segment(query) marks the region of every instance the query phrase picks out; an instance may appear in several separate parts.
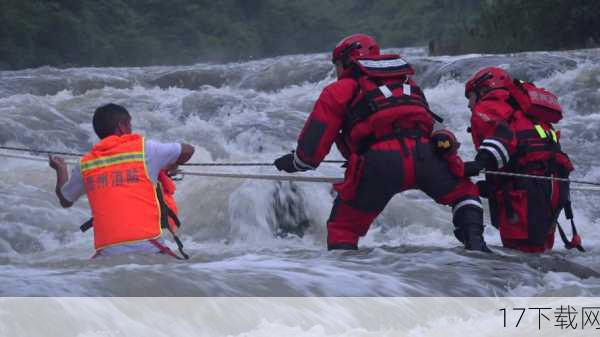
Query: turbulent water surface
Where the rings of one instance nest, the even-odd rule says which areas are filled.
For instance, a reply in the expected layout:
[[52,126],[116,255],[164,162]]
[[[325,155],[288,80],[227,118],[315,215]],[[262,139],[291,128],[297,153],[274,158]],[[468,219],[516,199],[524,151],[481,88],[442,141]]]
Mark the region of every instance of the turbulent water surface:
[[[89,260],[93,253],[91,232],[80,234],[78,226],[89,217],[89,209],[84,198],[68,211],[60,208],[54,194],[55,173],[43,162],[3,158],[0,174],[0,295],[7,296],[436,296],[600,296],[600,233],[599,192],[573,192],[577,222],[588,252],[565,251],[558,237],[554,253],[532,256],[501,249],[497,230],[488,225],[484,235],[497,254],[491,255],[464,251],[453,236],[450,209],[435,204],[419,192],[412,191],[396,196],[374,224],[356,252],[328,252],[325,248],[325,224],[334,195],[329,184],[275,182],[189,177],[179,183],[177,196],[184,224],[181,234],[192,260],[182,262],[160,256],[127,256]],[[148,137],[164,141],[182,141],[194,144],[198,150],[192,161],[247,161],[268,162],[294,148],[297,135],[322,88],[335,79],[327,54],[285,56],[241,63],[139,68],[84,68],[66,69],[42,68],[0,73],[0,145],[84,152],[97,140],[90,125],[93,109],[110,101],[126,106],[133,115],[133,128]],[[576,164],[575,178],[599,181],[600,109],[600,49],[487,56],[428,57],[419,49],[400,50],[413,64],[433,110],[446,118],[446,127],[456,132],[462,143],[461,154],[470,159],[474,153],[466,127],[470,116],[463,93],[465,81],[478,67],[500,65],[519,78],[532,80],[558,94],[567,114],[558,126],[562,134],[563,146]],[[322,164],[312,175],[342,176],[343,170],[335,165]],[[268,174],[278,173],[271,167],[217,170],[221,171]],[[333,149],[329,159],[341,158]]]

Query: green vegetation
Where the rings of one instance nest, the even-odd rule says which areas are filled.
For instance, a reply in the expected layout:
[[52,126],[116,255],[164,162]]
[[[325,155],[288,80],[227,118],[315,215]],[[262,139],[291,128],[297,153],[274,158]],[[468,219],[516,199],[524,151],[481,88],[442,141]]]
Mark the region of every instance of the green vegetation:
[[0,69],[15,69],[45,65],[60,66],[137,66],[163,64],[187,64],[202,61],[221,61],[254,58],[293,53],[329,51],[341,37],[358,31],[375,35],[383,46],[395,47],[430,44],[433,53],[502,52],[538,49],[563,49],[599,45],[600,39],[600,0],[402,0],[301,0],[291,1],[269,0],[31,0],[1,0],[0,5]]
[[[477,42],[485,51],[498,52],[509,50],[543,50],[568,49],[600,46],[600,1],[594,0],[550,0],[536,1],[514,0],[501,0],[497,1],[490,1],[483,8],[481,15]],[[489,37],[499,37],[493,40]]]

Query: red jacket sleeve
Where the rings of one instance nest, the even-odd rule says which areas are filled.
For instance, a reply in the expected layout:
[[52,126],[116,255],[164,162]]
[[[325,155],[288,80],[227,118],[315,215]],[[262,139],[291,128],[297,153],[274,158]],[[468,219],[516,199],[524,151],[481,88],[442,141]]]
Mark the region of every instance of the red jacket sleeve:
[[484,155],[488,158],[492,158],[494,168],[499,169],[505,166],[509,161],[511,156],[516,152],[517,144],[517,140],[514,133],[509,124],[509,120],[514,112],[514,108],[505,101],[508,99],[508,92],[504,90],[495,90],[482,98],[475,106],[471,118],[471,133],[475,147],[478,151],[478,155]]
[[338,136],[342,127],[348,111],[349,106],[357,88],[357,83],[352,79],[341,79],[324,88],[302,130],[299,136],[295,159],[298,166],[307,169],[313,169],[317,167],[329,152],[332,145]]

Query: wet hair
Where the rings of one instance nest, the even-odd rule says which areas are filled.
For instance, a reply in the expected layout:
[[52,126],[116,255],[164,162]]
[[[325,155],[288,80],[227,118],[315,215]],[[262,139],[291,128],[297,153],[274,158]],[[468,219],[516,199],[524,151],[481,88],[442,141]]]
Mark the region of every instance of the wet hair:
[[131,117],[127,110],[122,106],[110,103],[99,107],[95,110],[93,118],[93,127],[95,132],[100,139],[102,139],[114,134],[120,122],[131,119]]

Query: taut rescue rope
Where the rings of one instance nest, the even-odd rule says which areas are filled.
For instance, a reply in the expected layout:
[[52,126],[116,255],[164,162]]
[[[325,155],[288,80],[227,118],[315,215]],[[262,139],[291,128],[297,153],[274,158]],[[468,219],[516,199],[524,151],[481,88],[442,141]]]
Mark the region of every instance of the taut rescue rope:
[[[338,177],[288,175],[241,174],[237,173],[211,172],[201,172],[179,171],[182,175],[242,179],[253,179],[283,181],[309,182],[326,183],[334,183],[342,181],[344,178]],[[483,170],[481,174],[487,174],[518,177],[533,179],[551,180],[594,186],[599,188],[578,186],[570,186],[571,190],[581,191],[600,192],[600,183],[580,180],[562,178],[495,171],[487,171]],[[39,154],[50,154],[70,156],[74,157],[84,155],[79,153],[54,151],[25,148],[16,147],[0,146],[0,149],[5,150],[33,153],[35,155],[20,155],[8,153],[0,153],[0,156],[10,158],[37,161],[47,161],[47,159],[39,156]],[[237,163],[187,163],[180,166],[209,166],[232,167],[249,167],[272,166],[272,163],[262,162],[239,162]],[[323,161],[323,162],[333,164],[342,164],[346,161],[336,160]],[[65,160],[69,163],[75,163],[76,160]]]

